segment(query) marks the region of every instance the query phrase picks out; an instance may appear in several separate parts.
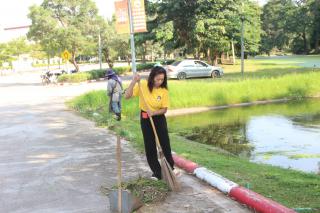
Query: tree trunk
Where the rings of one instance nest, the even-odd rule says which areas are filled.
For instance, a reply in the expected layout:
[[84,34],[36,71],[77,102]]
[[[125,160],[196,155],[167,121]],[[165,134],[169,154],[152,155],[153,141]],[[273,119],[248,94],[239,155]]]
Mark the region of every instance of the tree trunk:
[[130,60],[131,62],[130,58],[130,55],[127,55],[127,61],[129,67],[130,65]]
[[76,55],[75,50],[72,54],[71,62],[74,66],[76,70],[76,72],[79,72],[79,66],[76,61],[75,58]]
[[315,46],[315,51],[316,53],[320,53],[320,47],[319,49],[320,45],[319,47],[320,39],[319,37],[318,39],[319,35],[319,32],[317,32],[316,37],[317,35],[316,39],[315,43],[316,41]]
[[307,43],[306,34],[306,30],[304,27],[303,35],[302,33],[304,48],[304,54],[307,54],[308,52]]
[[320,53],[320,23],[319,24],[320,20],[320,2],[317,0],[315,2],[314,13],[315,17],[313,18],[316,20],[314,20],[316,24],[315,25],[315,31],[316,29],[315,36],[315,51],[316,53]]
[[216,66],[217,64],[218,66],[218,52],[215,50],[210,52],[213,52],[211,53],[212,55],[211,59],[212,57],[212,65]]
[[47,69],[49,72],[50,68],[50,56],[48,52],[47,54]]
[[212,63],[210,55],[210,49],[208,47],[207,54],[207,60],[210,64],[211,61],[211,65]]
[[213,65],[216,65],[214,66],[218,65],[218,54],[215,53],[213,57]]
[[198,60],[200,60],[200,47],[199,47],[195,49],[196,52],[194,54],[194,58]]
[[154,52],[153,45],[151,45],[151,61],[154,62]]
[[142,45],[143,49],[142,54],[142,63],[145,63],[146,61],[146,43],[143,43]]
[[[316,29],[315,38],[315,51],[316,53],[320,53],[320,45],[319,47],[320,39],[320,30],[318,29]],[[319,26],[320,28],[320,24],[318,24]]]
[[110,58],[109,51],[108,49],[103,49],[103,54],[109,67],[109,68],[113,68],[113,62]]
[[232,49],[232,62],[234,66],[235,64],[235,52],[234,43],[232,39],[231,43]]

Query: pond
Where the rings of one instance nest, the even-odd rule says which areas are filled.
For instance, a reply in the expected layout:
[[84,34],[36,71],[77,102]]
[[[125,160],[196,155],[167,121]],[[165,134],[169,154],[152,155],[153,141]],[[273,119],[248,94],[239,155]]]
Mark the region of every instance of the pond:
[[168,117],[169,130],[194,141],[218,147],[240,157],[248,159],[253,162],[264,163],[286,168],[290,168],[307,172],[320,173],[320,100],[310,100],[302,102],[290,102],[278,104],[258,105],[247,107],[226,109],[175,117]]

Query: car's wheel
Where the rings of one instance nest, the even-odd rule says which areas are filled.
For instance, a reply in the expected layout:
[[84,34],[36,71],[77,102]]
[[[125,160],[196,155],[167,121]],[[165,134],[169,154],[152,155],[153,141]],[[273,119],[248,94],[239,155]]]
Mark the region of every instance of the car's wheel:
[[179,80],[183,80],[186,79],[186,73],[182,72],[180,73],[179,73],[177,77]]
[[214,78],[219,78],[220,76],[220,74],[218,70],[214,70],[211,74],[211,77]]

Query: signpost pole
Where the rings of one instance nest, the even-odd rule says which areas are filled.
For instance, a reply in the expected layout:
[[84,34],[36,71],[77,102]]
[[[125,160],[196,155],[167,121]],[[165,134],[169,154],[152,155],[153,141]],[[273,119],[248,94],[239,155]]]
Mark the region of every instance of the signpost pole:
[[131,55],[132,67],[132,71],[135,75],[136,71],[136,60],[135,51],[134,34],[133,17],[132,13],[131,0],[128,0],[128,9],[129,15],[130,31],[130,35],[131,51]]

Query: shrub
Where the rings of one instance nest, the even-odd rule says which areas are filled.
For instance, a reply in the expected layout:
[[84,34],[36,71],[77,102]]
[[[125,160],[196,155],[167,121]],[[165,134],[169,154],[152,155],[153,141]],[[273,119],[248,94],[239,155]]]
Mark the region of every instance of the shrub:
[[137,71],[146,70],[144,69],[149,69],[153,68],[153,66],[157,63],[145,63],[143,64],[137,64]]
[[131,71],[131,67],[129,66],[124,66],[122,67],[114,67],[113,70],[119,75],[123,74],[127,72]]
[[91,77],[90,73],[86,72],[81,72],[83,73],[69,74],[64,74],[58,77],[58,82],[62,82],[77,83],[89,80]]

